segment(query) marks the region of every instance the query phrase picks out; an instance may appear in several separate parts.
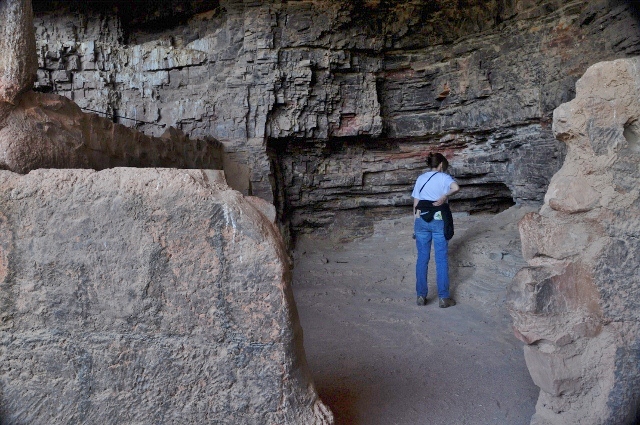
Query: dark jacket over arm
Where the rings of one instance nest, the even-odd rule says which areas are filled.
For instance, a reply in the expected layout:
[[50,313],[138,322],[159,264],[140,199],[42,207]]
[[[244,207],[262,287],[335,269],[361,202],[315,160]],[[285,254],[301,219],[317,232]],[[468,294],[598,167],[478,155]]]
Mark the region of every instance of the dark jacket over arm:
[[432,201],[420,200],[415,209],[420,211],[420,216],[427,222],[431,222],[436,212],[441,211],[444,224],[444,235],[446,240],[450,240],[454,234],[454,227],[452,214],[448,203],[445,203],[439,206],[434,206]]

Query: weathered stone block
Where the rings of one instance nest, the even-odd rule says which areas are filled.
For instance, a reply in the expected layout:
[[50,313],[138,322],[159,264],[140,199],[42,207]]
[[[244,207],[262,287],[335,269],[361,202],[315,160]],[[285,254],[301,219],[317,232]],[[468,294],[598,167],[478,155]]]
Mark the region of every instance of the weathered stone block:
[[635,123],[640,119],[640,57],[596,64],[588,70],[576,85],[576,98],[554,110],[553,133],[569,147],[565,163],[553,178],[540,213],[525,216],[520,224],[523,252],[530,265],[518,273],[509,297],[516,335],[530,345],[525,348],[525,357],[534,382],[542,389],[532,424],[629,424],[637,422],[640,399],[640,364],[638,360],[640,332],[638,292],[640,288],[640,246],[637,242],[640,225],[640,166],[640,152],[636,147]]
[[544,391],[555,396],[574,393],[580,390],[581,385],[582,367],[581,359],[574,357],[566,360],[561,354],[545,353],[528,345],[524,347],[524,354],[526,363],[534,383]]
[[539,214],[535,213],[529,213],[520,221],[519,226],[522,239],[522,247],[523,255],[526,260],[530,260],[537,256],[545,256],[561,260],[579,253],[583,250],[589,241],[588,233],[581,223],[555,221]]
[[552,182],[548,190],[549,206],[555,210],[567,213],[575,213],[586,212],[594,208],[600,202],[600,194],[594,190],[585,178],[579,179],[568,177],[559,182]]
[[237,192],[227,187],[219,172],[186,171],[162,169],[115,169],[99,172],[88,170],[37,170],[23,176],[0,170],[0,395],[2,424],[106,423],[330,424],[333,417],[316,395],[306,370],[299,325],[290,288],[289,262],[276,226]]

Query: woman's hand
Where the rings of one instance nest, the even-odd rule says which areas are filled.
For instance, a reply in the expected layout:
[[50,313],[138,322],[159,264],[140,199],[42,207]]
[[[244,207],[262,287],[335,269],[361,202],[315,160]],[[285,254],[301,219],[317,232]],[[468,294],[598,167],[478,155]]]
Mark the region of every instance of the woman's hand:
[[453,182],[450,186],[450,191],[446,194],[441,197],[432,204],[435,206],[439,206],[447,202],[448,201],[448,197],[456,193],[460,190],[459,186],[457,183]]
[[447,202],[448,198],[448,196],[447,195],[443,195],[443,196],[434,202],[433,203],[434,206],[439,206]]

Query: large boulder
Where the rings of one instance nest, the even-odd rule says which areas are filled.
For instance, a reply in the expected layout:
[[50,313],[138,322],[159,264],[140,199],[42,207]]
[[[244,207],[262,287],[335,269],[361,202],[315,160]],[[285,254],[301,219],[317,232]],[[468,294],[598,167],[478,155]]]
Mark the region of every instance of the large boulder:
[[211,423],[230,424],[332,424],[332,415],[317,397],[306,368],[300,329],[290,287],[289,261],[275,225],[251,202],[225,184],[220,171],[117,168],[98,172],[90,170],[38,170],[22,175],[0,170],[0,424],[98,423],[103,424]]
[[640,70],[640,58],[600,63],[590,67],[576,85],[576,98],[554,110],[553,130],[556,137],[567,144],[568,152],[564,165],[552,180],[540,212],[526,215],[520,223],[523,254],[529,265],[516,275],[509,299],[516,335],[526,343],[525,358],[533,380],[541,390],[532,424],[632,424],[640,419],[640,243]]
[[12,103],[17,94],[31,89],[36,77],[38,62],[36,53],[35,30],[33,24],[33,15],[31,0],[2,0],[0,4],[0,17],[2,21],[0,27],[0,114],[3,102]]

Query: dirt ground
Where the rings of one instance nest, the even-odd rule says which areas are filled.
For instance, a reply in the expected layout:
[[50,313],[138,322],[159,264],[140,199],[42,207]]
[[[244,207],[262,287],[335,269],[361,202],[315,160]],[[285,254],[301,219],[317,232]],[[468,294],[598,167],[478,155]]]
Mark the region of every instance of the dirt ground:
[[514,207],[498,215],[454,216],[456,233],[449,246],[452,295],[459,304],[446,310],[438,307],[433,256],[429,268],[429,293],[427,306],[416,306],[415,269],[416,247],[412,236],[412,217],[385,220],[377,223],[372,236],[344,244],[335,239],[306,236],[298,241],[294,254],[295,263],[293,288],[303,330],[306,355],[318,392],[334,413],[337,424],[387,425],[446,424],[527,424],[534,413],[538,392],[529,375],[524,362],[522,343],[513,336],[509,317],[504,304],[506,289],[517,270],[524,265],[520,250],[517,221],[529,209]]

